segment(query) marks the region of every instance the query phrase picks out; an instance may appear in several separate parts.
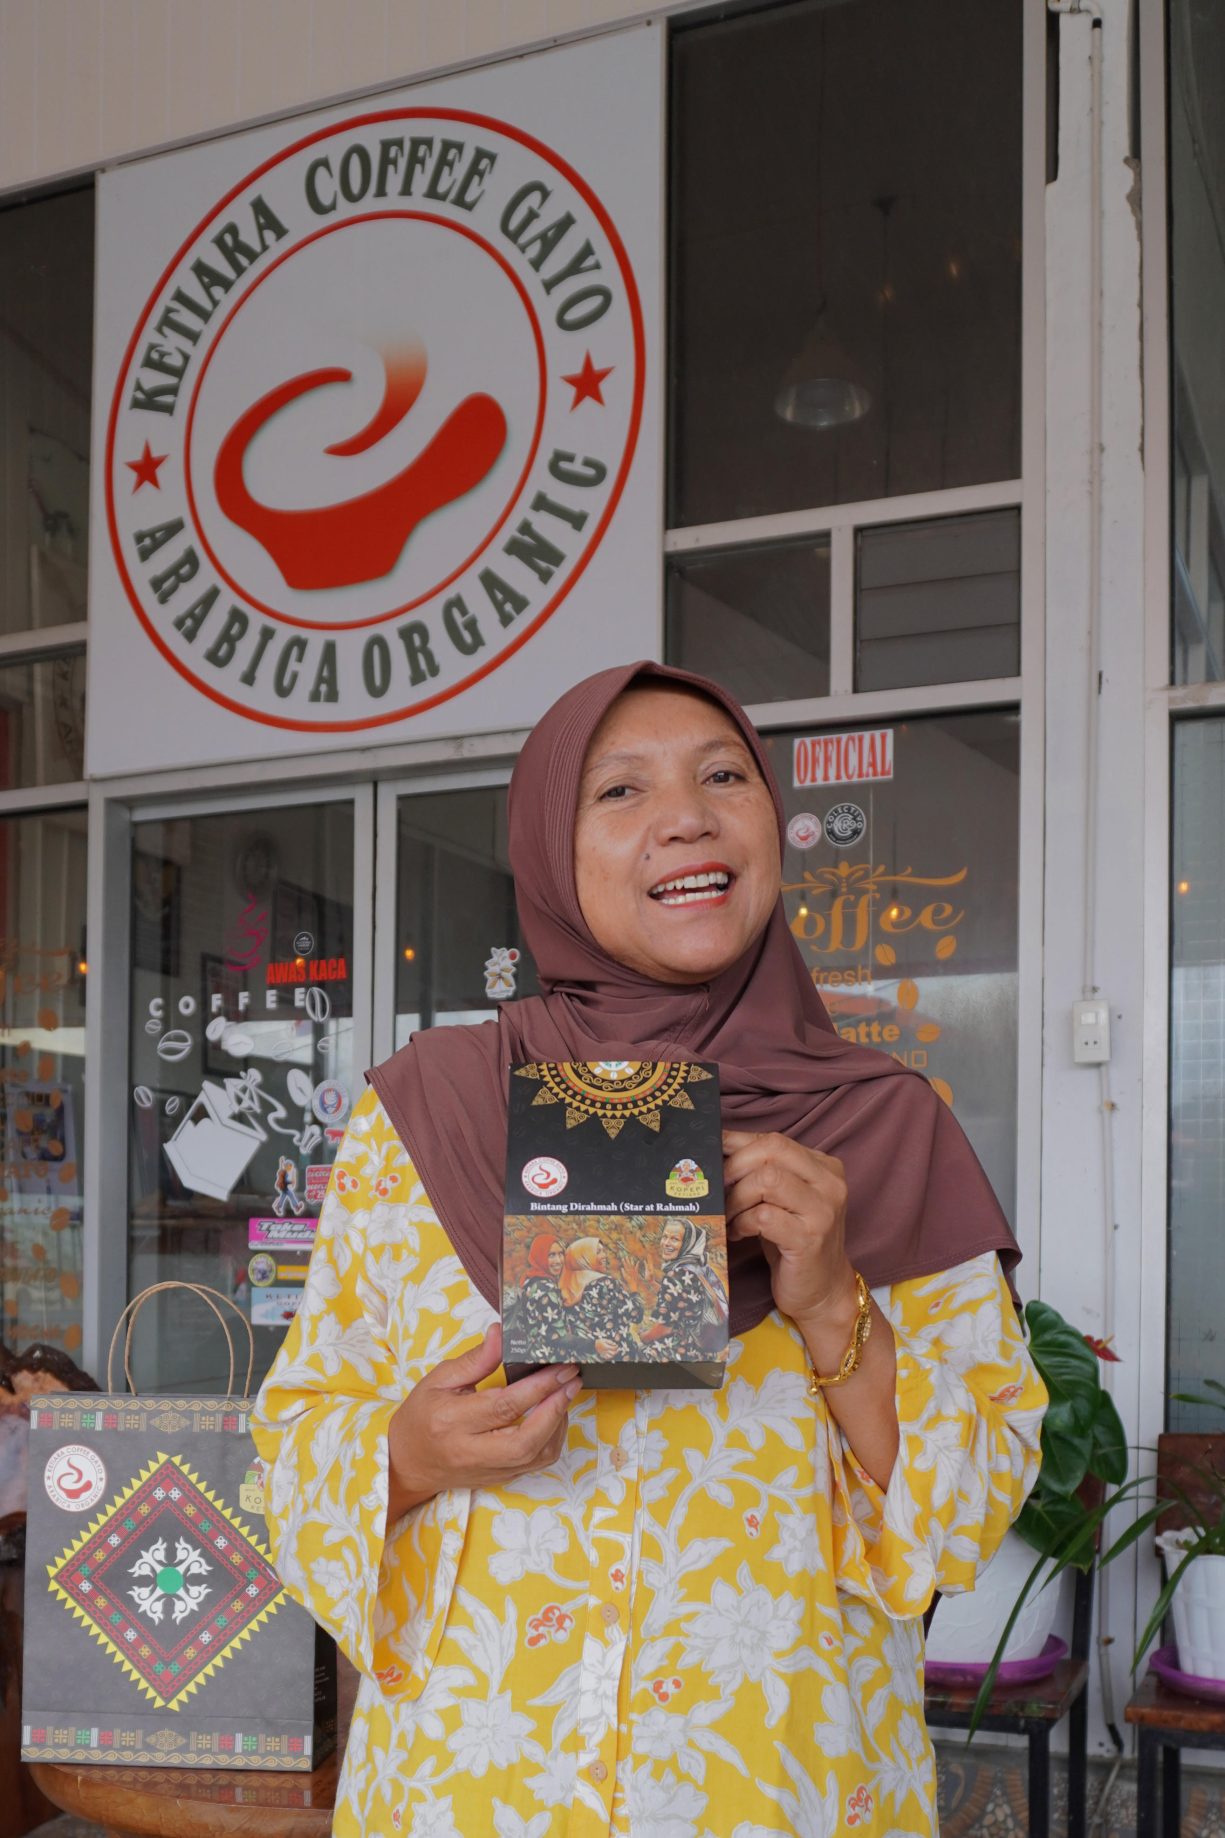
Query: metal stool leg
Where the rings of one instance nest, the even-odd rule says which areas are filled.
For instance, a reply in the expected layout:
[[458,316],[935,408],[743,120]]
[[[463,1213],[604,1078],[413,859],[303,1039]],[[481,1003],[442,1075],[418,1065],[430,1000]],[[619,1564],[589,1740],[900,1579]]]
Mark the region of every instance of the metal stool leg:
[[1157,1838],[1157,1776],[1160,1745],[1156,1733],[1142,1726],[1138,1732],[1137,1821],[1137,1838]]
[[1028,1838],[1049,1838],[1050,1806],[1050,1730],[1044,1725],[1028,1731]]
[[1069,1714],[1068,1801],[1067,1838],[1085,1838],[1086,1826],[1088,1689],[1081,1692],[1072,1705]]
[[1181,1751],[1177,1745],[1163,1744],[1162,1749],[1162,1827],[1163,1838],[1180,1838],[1181,1818]]

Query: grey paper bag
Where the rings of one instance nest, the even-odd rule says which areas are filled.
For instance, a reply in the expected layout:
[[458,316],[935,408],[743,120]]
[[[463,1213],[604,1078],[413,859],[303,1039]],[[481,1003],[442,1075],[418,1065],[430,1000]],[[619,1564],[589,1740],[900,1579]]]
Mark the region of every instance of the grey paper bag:
[[[248,1428],[254,1350],[245,1318],[226,1297],[198,1285],[157,1284],[143,1292],[121,1315],[111,1347],[106,1393],[42,1395],[31,1401],[22,1749],[23,1759],[158,1766],[309,1771],[332,1749],[336,1733],[335,1648],[300,1606],[289,1600],[270,1562],[263,1519],[263,1472]],[[225,1323],[219,1304],[235,1309],[251,1341],[245,1392],[235,1397],[233,1343],[226,1397],[140,1397],[113,1392],[112,1365],[125,1319],[124,1371],[131,1389],[130,1339],[142,1302],[160,1289],[189,1288]]]

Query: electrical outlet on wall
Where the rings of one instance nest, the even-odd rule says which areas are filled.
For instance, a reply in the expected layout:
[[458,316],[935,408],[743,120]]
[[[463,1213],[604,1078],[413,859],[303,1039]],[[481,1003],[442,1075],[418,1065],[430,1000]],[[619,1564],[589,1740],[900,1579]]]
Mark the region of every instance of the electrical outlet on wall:
[[1110,1060],[1110,1013],[1108,1001],[1102,995],[1095,998],[1074,1002],[1072,1010],[1074,1064],[1101,1064]]

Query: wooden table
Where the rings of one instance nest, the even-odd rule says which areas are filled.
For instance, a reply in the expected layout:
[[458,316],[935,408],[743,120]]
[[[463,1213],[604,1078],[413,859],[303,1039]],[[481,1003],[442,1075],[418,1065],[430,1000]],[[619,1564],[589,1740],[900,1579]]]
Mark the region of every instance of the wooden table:
[[1225,1707],[1219,1701],[1195,1698],[1169,1689],[1150,1670],[1125,1709],[1125,1720],[1137,1727],[1138,1742],[1137,1811],[1137,1838],[1157,1838],[1160,1800],[1160,1828],[1164,1838],[1178,1838],[1181,1822],[1181,1753],[1184,1748],[1225,1749]]
[[357,1688],[357,1672],[340,1658],[338,1684],[339,1739],[335,1752],[309,1774],[110,1766],[106,1764],[30,1763],[29,1770],[41,1791],[61,1809],[102,1826],[110,1838],[284,1838],[329,1838],[341,1761]]

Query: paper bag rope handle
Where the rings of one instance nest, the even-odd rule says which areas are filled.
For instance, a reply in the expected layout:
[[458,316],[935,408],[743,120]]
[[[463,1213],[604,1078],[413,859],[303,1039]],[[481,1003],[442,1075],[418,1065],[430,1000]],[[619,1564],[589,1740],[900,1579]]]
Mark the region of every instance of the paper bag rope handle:
[[249,1398],[252,1386],[255,1352],[254,1339],[250,1323],[245,1315],[232,1300],[220,1292],[203,1285],[174,1280],[167,1280],[149,1286],[125,1307],[118,1320],[109,1349],[107,1365],[107,1393],[113,1392],[113,1362],[120,1335],[127,1320],[127,1330],[124,1347],[124,1371],[130,1395],[137,1395],[130,1364],[133,1334],[139,1312],[145,1303],[158,1292],[176,1289],[188,1290],[198,1296],[214,1313],[225,1335],[229,1359],[226,1395],[234,1395],[235,1351],[230,1328],[217,1303],[222,1303],[236,1314],[246,1330],[249,1352],[244,1398]]

